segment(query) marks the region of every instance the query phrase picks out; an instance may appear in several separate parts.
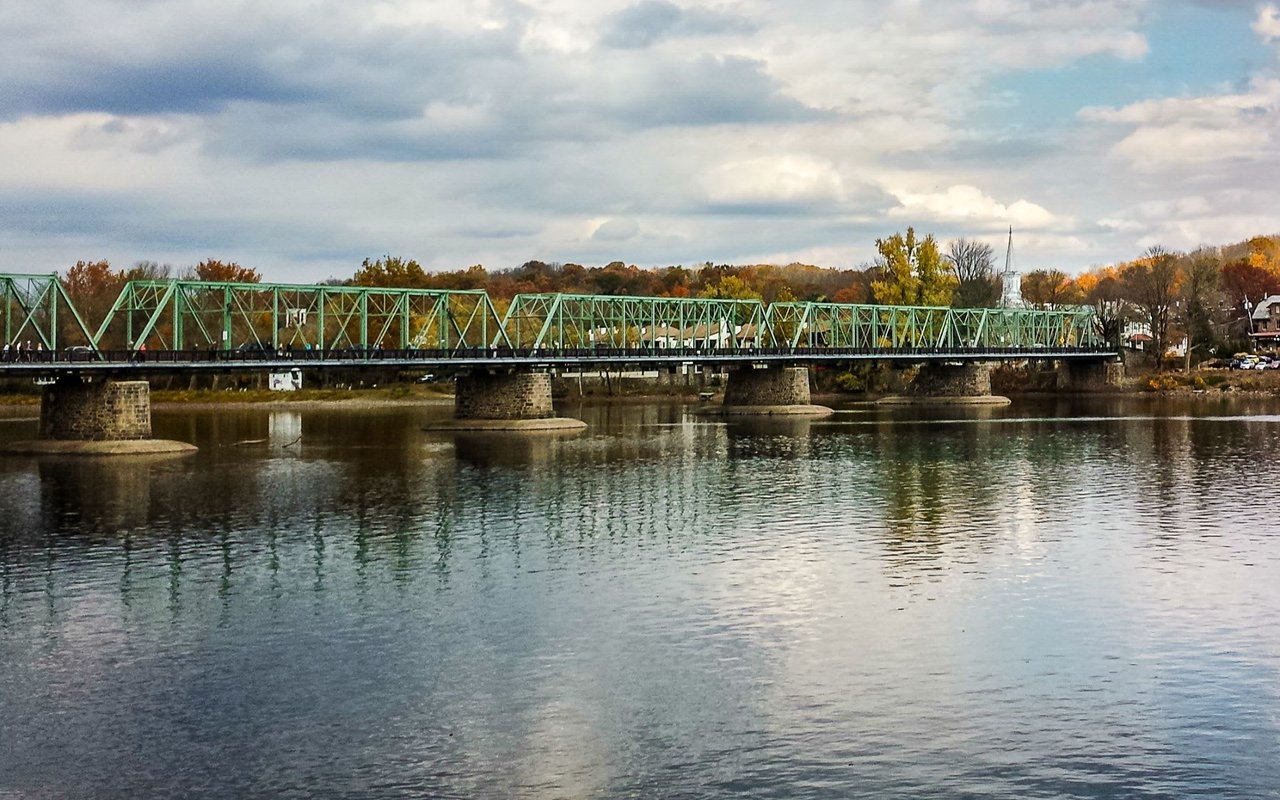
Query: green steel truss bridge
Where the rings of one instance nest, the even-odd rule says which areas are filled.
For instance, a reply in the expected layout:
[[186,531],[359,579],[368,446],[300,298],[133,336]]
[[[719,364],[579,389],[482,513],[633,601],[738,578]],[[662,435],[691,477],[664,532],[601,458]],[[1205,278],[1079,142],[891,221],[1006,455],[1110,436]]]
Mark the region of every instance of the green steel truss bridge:
[[0,363],[0,374],[120,373],[374,366],[441,368],[706,364],[843,362],[870,359],[963,361],[1038,358],[1100,360],[1116,355],[1097,334],[1091,310],[964,309],[746,300],[538,294],[519,294],[508,303],[495,302],[482,290],[433,290],[267,283],[230,283],[172,280],[127,282],[115,297],[81,299],[79,310],[56,275],[0,274],[0,319],[7,348]]

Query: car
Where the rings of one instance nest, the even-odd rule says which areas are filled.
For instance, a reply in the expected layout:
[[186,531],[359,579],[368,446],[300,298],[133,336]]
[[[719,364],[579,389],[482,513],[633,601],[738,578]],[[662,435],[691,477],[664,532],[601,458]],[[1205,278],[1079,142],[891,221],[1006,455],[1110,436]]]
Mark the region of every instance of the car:
[[237,347],[235,352],[239,357],[253,359],[267,359],[275,356],[276,352],[271,343],[258,341],[246,341]]
[[83,345],[73,345],[64,349],[64,359],[69,362],[94,360],[100,357],[95,349],[89,346]]

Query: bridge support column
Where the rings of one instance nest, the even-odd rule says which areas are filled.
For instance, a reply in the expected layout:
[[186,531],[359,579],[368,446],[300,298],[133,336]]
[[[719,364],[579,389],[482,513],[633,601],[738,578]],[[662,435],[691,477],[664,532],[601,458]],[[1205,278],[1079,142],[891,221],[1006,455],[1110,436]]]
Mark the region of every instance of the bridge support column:
[[834,413],[831,408],[811,404],[808,368],[801,367],[771,367],[760,369],[747,366],[730,371],[726,387],[723,405],[719,407],[711,406],[706,409],[707,413],[715,413],[725,415],[761,415],[826,416]]
[[42,395],[39,434],[40,439],[76,441],[121,441],[150,439],[152,434],[149,384],[145,381],[112,381],[87,382],[75,377],[64,377],[44,389]]
[[145,381],[89,380],[66,375],[47,387],[42,392],[38,439],[12,445],[9,451],[30,454],[58,453],[64,454],[106,455],[194,452],[195,447],[187,443],[152,439],[149,384]]
[[456,378],[454,420],[450,423],[432,427],[437,429],[474,430],[569,430],[585,428],[586,424],[580,420],[555,416],[551,394],[551,377],[549,373],[516,371],[495,373],[476,371]]
[[1060,391],[1069,392],[1097,392],[1114,391],[1121,386],[1124,376],[1124,364],[1119,361],[1084,361],[1064,360],[1059,363],[1057,370],[1057,386]]
[[1004,405],[1010,402],[1009,398],[991,394],[991,374],[994,364],[987,362],[957,363],[927,363],[919,368],[913,380],[908,384],[904,395],[884,398],[878,403],[889,405],[923,404],[928,405]]

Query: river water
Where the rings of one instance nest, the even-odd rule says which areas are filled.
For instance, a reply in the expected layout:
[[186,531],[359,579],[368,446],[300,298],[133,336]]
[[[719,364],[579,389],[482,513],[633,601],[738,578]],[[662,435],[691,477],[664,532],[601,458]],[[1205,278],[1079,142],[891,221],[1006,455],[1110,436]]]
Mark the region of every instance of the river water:
[[[424,433],[422,425],[448,408],[156,411],[156,434],[199,444],[193,457],[107,460],[0,458],[0,797],[456,797],[463,798],[946,797],[1280,798],[1280,400],[1188,402],[1067,401],[936,412],[851,408],[826,421],[707,422],[679,404],[572,407],[591,427],[579,436]],[[0,441],[31,437],[31,420],[0,421]]]

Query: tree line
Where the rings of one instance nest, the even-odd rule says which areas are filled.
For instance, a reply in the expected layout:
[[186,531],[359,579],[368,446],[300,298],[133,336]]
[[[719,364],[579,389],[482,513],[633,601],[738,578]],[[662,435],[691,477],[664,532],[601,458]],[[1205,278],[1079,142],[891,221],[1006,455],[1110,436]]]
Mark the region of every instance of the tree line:
[[[516,293],[542,293],[755,299],[768,303],[794,301],[995,308],[1002,301],[1002,286],[992,245],[962,237],[942,247],[934,237],[908,229],[877,240],[874,262],[848,270],[797,263],[736,265],[706,263],[645,269],[617,261],[598,267],[532,260],[511,269],[489,270],[480,265],[429,273],[416,260],[390,255],[365,259],[350,278],[329,278],[331,284],[376,287],[485,290],[501,310]],[[1154,352],[1163,353],[1169,343],[1184,337],[1196,356],[1247,348],[1250,310],[1265,298],[1280,293],[1280,236],[1259,236],[1232,245],[1178,253],[1154,245],[1133,261],[1096,267],[1074,276],[1057,269],[1037,269],[1021,275],[1021,296],[1026,306],[1039,309],[1086,305],[1093,307],[1099,334],[1118,348],[1128,325],[1137,322],[1149,332]],[[145,261],[117,271],[106,261],[78,262],[60,276],[69,297],[90,325],[102,320],[126,281],[176,277],[205,281],[255,283],[263,280],[260,271],[231,262],[208,259],[183,270]]]

